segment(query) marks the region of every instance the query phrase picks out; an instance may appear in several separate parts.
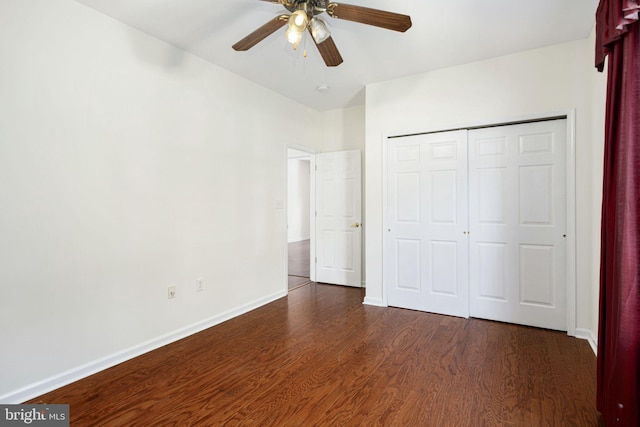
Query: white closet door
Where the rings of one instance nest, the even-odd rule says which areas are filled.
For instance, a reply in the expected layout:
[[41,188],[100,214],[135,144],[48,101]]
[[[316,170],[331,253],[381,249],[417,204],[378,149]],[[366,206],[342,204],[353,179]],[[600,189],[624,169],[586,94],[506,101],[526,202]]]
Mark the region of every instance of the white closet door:
[[466,130],[391,139],[388,144],[387,169],[387,227],[385,231],[384,279],[387,292],[388,305],[457,316],[468,317],[468,267],[467,218],[467,147]]
[[544,122],[488,128],[469,131],[470,316],[560,330],[567,330],[566,297],[566,238],[566,120]]

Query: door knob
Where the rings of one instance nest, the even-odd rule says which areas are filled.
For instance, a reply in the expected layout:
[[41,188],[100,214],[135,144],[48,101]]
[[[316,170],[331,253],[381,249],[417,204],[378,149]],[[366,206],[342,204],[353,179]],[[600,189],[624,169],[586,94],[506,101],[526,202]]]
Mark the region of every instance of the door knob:
[[352,224],[352,227],[359,228],[360,226],[360,224],[356,222],[357,223]]

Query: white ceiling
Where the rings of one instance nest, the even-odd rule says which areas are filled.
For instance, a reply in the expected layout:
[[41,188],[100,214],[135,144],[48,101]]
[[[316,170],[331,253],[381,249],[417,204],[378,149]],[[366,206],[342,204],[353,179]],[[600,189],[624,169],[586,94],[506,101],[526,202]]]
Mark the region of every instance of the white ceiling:
[[[322,15],[345,62],[337,67],[327,68],[312,41],[307,41],[307,58],[285,41],[283,28],[246,52],[236,52],[230,47],[237,41],[286,10],[280,5],[258,0],[76,0],[142,31],[183,49],[285,96],[319,111],[363,104],[365,85],[399,77],[588,37],[593,25],[597,0],[350,0],[346,3],[411,15],[413,26],[404,34],[352,22],[335,19]],[[167,59],[167,66],[180,67],[180,55]],[[328,85],[331,89],[323,93],[316,90],[319,85]]]

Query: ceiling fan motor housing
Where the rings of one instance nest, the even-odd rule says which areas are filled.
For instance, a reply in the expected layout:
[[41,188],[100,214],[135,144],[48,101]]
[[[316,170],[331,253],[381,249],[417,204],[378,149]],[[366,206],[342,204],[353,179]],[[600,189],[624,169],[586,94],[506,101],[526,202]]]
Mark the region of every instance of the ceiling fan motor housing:
[[284,7],[291,12],[294,12],[298,10],[303,10],[311,17],[321,13],[325,12],[328,6],[329,2],[325,0],[288,0],[282,3]]

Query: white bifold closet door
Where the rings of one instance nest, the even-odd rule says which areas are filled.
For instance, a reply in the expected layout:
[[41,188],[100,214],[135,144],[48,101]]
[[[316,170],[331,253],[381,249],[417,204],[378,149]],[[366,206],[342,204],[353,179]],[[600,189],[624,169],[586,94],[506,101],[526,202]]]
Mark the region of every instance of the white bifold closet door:
[[384,270],[388,304],[394,306],[437,313],[468,317],[468,285],[467,200],[467,131],[449,132],[419,135],[391,140],[388,146],[387,191],[388,204]]
[[388,305],[450,315],[469,316],[566,331],[566,120],[540,122],[396,138],[389,141],[387,157],[387,202],[384,253],[384,278]]
[[473,130],[469,132],[469,210],[470,278],[470,316],[561,330],[567,330],[566,296],[566,120],[551,121]]

